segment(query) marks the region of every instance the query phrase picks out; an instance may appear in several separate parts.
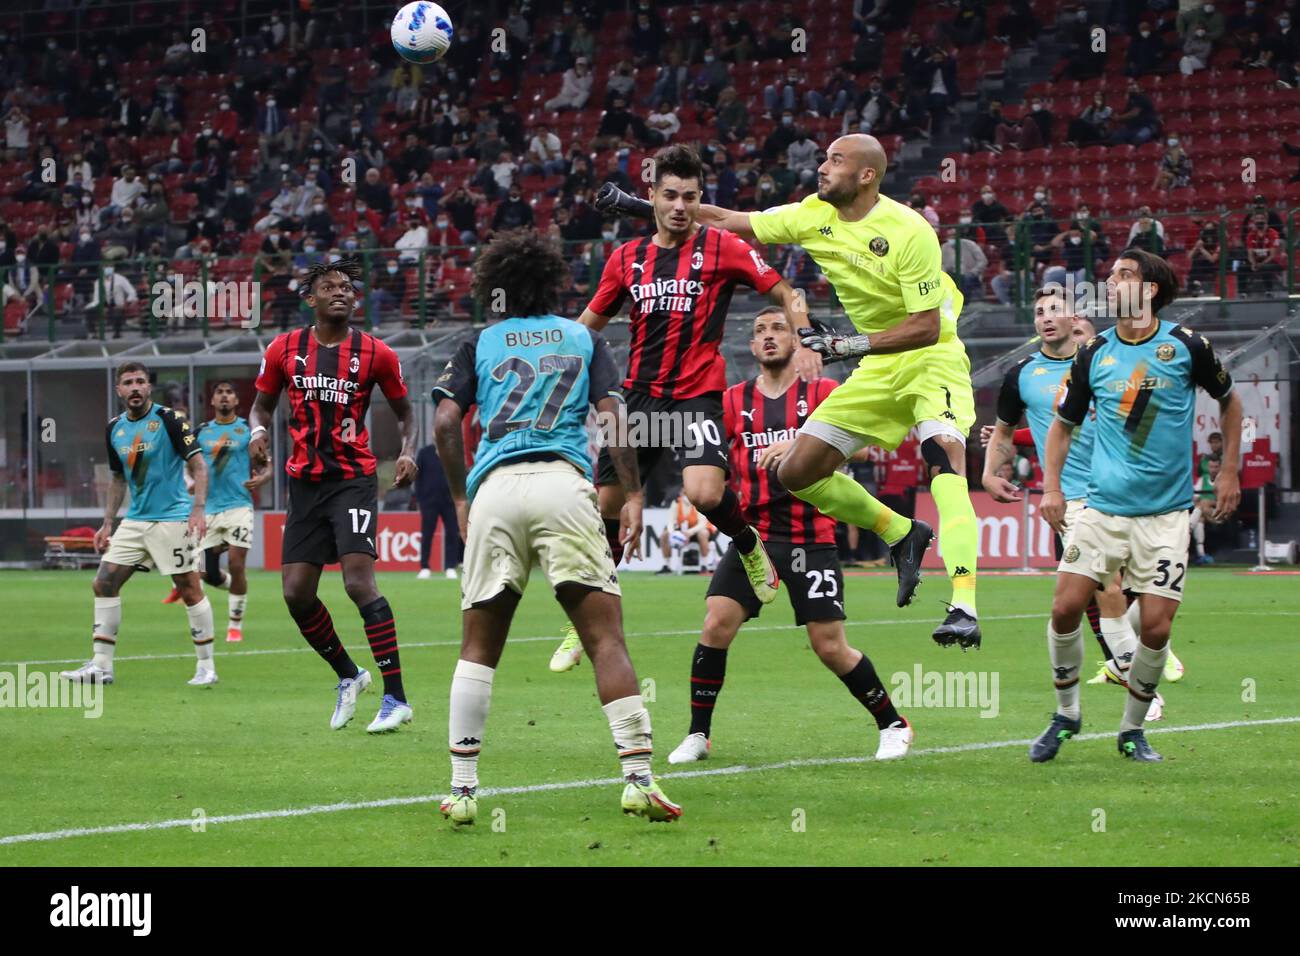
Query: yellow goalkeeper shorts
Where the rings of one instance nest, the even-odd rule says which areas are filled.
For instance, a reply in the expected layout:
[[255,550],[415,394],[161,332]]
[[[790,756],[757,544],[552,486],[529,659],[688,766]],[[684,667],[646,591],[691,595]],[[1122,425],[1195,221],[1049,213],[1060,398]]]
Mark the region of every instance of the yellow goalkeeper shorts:
[[823,422],[861,438],[864,444],[893,450],[903,442],[912,428],[924,422],[933,422],[950,427],[965,439],[976,418],[968,355],[960,340],[955,338],[926,348],[897,354],[866,356],[846,381],[834,390],[809,416],[808,422]]

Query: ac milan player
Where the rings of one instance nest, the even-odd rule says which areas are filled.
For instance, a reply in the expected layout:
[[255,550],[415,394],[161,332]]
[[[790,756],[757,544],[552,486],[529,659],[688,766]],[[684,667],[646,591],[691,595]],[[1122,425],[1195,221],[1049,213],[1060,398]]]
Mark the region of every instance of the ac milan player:
[[[719,349],[730,300],[737,282],[749,285],[778,303],[794,328],[808,325],[802,299],[754,249],[732,233],[698,224],[704,170],[696,151],[681,145],[662,148],[654,158],[654,183],[648,191],[657,227],[655,234],[627,242],[614,251],[606,263],[598,290],[578,321],[598,331],[630,300],[631,335],[628,373],[623,383],[630,434],[636,435],[636,423],[669,422],[684,456],[683,488],[688,498],[719,531],[735,541],[739,561],[759,602],[768,603],[776,597],[778,583],[775,570],[754,530],[747,524],[735,493],[727,487],[728,455],[722,435],[722,393],[726,386],[725,363]],[[616,565],[621,558],[618,530],[623,498],[611,459],[602,451],[596,472],[600,506]],[[667,448],[659,439],[659,427],[641,425],[657,437],[637,448],[641,475],[649,475]],[[554,654],[551,670],[566,671],[580,661],[582,649],[572,633]],[[821,358],[809,349],[799,348],[795,366],[806,380],[821,372]]]
[[340,730],[352,719],[358,697],[371,683],[370,673],[353,663],[336,632],[330,615],[317,595],[323,565],[340,562],[346,591],[359,609],[370,646],[383,679],[384,695],[379,713],[367,729],[372,733],[395,730],[413,718],[402,685],[396,630],[392,610],[376,586],[374,573],[377,502],[376,463],[365,424],[373,387],[379,385],[401,425],[402,442],[393,487],[405,486],[416,476],[414,415],[397,356],[386,343],[349,325],[357,294],[353,284],[362,273],[355,259],[310,266],[300,291],[316,318],[313,326],[277,335],[265,353],[256,384],[258,393],[251,412],[250,457],[259,466],[267,461],[267,432],[283,389],[290,397],[289,430],[294,448],[285,469],[289,477],[289,508],[285,523],[282,553],[283,593],[290,612],[307,642],[332,666],[340,679],[331,728]]
[[[790,494],[777,480],[776,469],[807,417],[838,384],[830,378],[801,381],[791,362],[797,346],[795,332],[780,310],[769,306],[755,318],[750,347],[762,370],[757,377],[729,388],[722,399],[733,477],[745,515],[765,545],[781,579],[787,585],[796,624],[806,626],[810,644],[820,659],[875,718],[880,734],[876,760],[905,757],[914,736],[910,724],[897,713],[870,659],[845,641],[842,575],[835,543],[835,521]],[[688,735],[669,757],[671,765],[701,760],[709,756],[712,715],[724,680],[728,649],[744,622],[760,613],[761,606],[749,587],[734,542],[722,559],[707,591],[707,611],[700,642],[694,650],[691,669],[691,720]]]

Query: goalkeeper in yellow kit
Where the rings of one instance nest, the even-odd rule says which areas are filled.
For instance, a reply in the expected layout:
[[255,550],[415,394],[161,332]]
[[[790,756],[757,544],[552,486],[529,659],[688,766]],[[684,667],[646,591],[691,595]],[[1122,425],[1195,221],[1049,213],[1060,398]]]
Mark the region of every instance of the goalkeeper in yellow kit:
[[[760,212],[736,212],[702,204],[698,221],[767,243],[801,245],[831,282],[858,334],[847,336],[818,328],[800,330],[802,342],[829,361],[861,357],[857,369],[809,417],[779,467],[778,478],[793,494],[829,516],[876,532],[888,543],[899,575],[898,606],[909,604],[920,578],[920,563],[934,533],[925,523],[896,514],[839,469],[853,453],[868,445],[894,450],[916,427],[940,519],[941,551],[953,588],[949,614],[932,635],[939,644],[979,647],[981,638],[976,611],[977,524],[966,481],[965,440],[975,418],[968,356],[955,330],[963,296],[941,268],[940,248],[934,229],[919,213],[879,193],[886,169],[885,151],[873,136],[854,134],[835,139],[818,171],[818,193],[799,202]],[[596,198],[597,209],[644,216],[643,203],[606,183]]]

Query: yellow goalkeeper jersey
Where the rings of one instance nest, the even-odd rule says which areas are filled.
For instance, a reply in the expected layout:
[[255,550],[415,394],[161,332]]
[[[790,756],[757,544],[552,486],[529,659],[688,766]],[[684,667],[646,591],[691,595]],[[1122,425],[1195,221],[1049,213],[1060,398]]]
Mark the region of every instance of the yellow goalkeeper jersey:
[[940,342],[957,339],[956,324],[964,298],[952,279],[942,271],[940,246],[934,229],[926,219],[910,207],[882,195],[866,217],[853,223],[840,220],[836,208],[812,194],[801,201],[750,214],[750,226],[761,243],[799,244],[811,255],[833,286],[851,321],[860,333],[875,334],[901,323],[909,314],[937,308],[941,317]]

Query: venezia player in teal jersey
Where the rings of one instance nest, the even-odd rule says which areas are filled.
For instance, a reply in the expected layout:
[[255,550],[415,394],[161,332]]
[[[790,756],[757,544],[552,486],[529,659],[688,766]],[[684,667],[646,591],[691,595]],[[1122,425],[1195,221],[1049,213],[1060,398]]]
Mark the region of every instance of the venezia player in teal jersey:
[[[189,424],[169,408],[153,403],[149,370],[140,362],[127,362],[116,371],[116,393],[127,410],[110,421],[105,432],[111,480],[103,525],[95,534],[94,545],[105,554],[93,583],[94,598],[93,658],[85,664],[60,676],[70,681],[108,684],[114,682],[114,657],[121,620],[121,588],[136,570],[155,569],[170,576],[186,606],[197,663],[195,675],[188,684],[207,687],[218,682],[213,662],[213,620],[211,606],[202,589],[196,569],[196,549],[206,530],[204,509],[208,480],[207,468]],[[129,489],[131,501],[125,518],[114,532],[113,523]],[[185,487],[187,471],[194,480],[193,499]]]
[[[210,484],[206,508],[207,530],[202,543],[204,581],[210,586],[229,591],[227,642],[242,642],[248,588],[246,572],[247,555],[252,545],[254,520],[252,492],[271,479],[270,466],[250,475],[249,449],[250,431],[247,421],[237,415],[238,396],[232,381],[220,380],[214,385],[211,402],[215,417],[199,426],[197,435],[208,464]],[[221,569],[220,555],[228,553],[228,572]]]
[[1086,506],[1075,519],[1060,567],[1048,630],[1049,651],[1058,706],[1048,729],[1030,747],[1030,759],[1037,762],[1053,759],[1064,741],[1080,731],[1079,679],[1083,656],[1079,621],[1091,595],[1121,568],[1126,588],[1139,595],[1141,634],[1128,675],[1128,692],[1117,745],[1122,756],[1141,762],[1161,761],[1144,737],[1143,724],[1168,656],[1168,637],[1185,586],[1192,490],[1186,479],[1186,460],[1191,443],[1197,386],[1218,401],[1225,444],[1222,469],[1216,482],[1217,516],[1228,517],[1239,504],[1241,401],[1206,337],[1156,316],[1177,295],[1178,281],[1166,260],[1140,249],[1128,249],[1116,259],[1107,283],[1109,304],[1117,325],[1091,339],[1077,353],[1045,445],[1043,517],[1059,532],[1065,530],[1067,505],[1062,482],[1073,434],[1095,404],[1095,449],[1089,472]]

